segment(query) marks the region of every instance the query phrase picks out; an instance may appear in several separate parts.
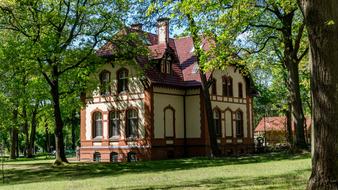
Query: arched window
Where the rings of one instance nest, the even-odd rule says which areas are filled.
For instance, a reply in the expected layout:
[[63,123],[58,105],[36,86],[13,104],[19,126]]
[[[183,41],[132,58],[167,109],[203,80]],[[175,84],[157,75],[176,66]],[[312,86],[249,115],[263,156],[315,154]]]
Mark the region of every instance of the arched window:
[[215,127],[216,136],[218,136],[218,137],[222,136],[221,123],[221,114],[219,110],[217,109],[216,108],[213,112],[214,123]]
[[110,157],[110,162],[114,162],[112,163],[117,162],[118,162],[118,153],[114,152],[111,152]]
[[105,96],[110,95],[111,88],[110,87],[110,72],[109,72],[105,70],[100,73],[100,95]]
[[115,138],[119,136],[120,134],[120,123],[119,112],[115,111],[111,111],[109,114],[109,137],[111,138]]
[[133,162],[137,161],[136,155],[137,154],[133,152],[129,152],[127,155],[128,162]]
[[217,82],[215,78],[212,79],[211,93],[212,95],[216,95],[217,93]]
[[235,114],[236,128],[236,137],[241,138],[243,137],[243,130],[244,132],[243,125],[243,113],[241,111],[237,111]]
[[233,96],[233,90],[232,79],[229,75],[229,77],[223,76],[222,81],[223,92],[223,96],[229,96],[229,97]]
[[93,115],[93,137],[96,138],[102,138],[102,116],[101,112],[94,112]]
[[99,152],[95,152],[93,156],[93,161],[100,162],[101,160],[101,154]]
[[239,98],[243,98],[243,87],[242,83],[238,83],[238,96]]
[[126,132],[126,137],[129,138],[136,138],[138,133],[138,114],[137,110],[132,109],[127,111],[127,115]]
[[117,79],[118,83],[117,85],[118,93],[123,92],[129,91],[128,90],[128,70],[123,68],[121,69],[117,72]]

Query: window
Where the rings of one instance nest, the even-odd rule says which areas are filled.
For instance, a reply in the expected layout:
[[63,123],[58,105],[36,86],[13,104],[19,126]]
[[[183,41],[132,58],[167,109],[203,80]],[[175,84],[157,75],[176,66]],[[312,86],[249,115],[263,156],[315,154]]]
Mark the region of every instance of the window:
[[118,137],[120,134],[120,125],[119,127],[120,123],[119,112],[115,111],[111,111],[109,114],[109,136],[110,138],[114,137]]
[[137,110],[128,110],[127,113],[127,118],[126,133],[126,137],[129,138],[136,138],[138,133],[138,115]]
[[129,152],[127,155],[128,162],[133,162],[137,161],[136,155],[137,154],[133,152]]
[[96,138],[101,137],[102,139],[102,114],[99,112],[95,112],[93,115],[93,137]]
[[235,117],[236,125],[236,137],[240,137],[239,138],[243,137],[243,113],[241,111],[237,111],[235,116],[236,118]]
[[243,90],[242,83],[238,83],[238,96],[241,98],[243,98]]
[[212,84],[211,88],[212,86],[211,93],[212,95],[216,95],[217,93],[217,89],[216,91],[217,87],[217,84],[216,79],[213,78],[212,80]]
[[93,161],[98,162],[102,161],[101,160],[101,154],[99,152],[95,152],[93,156]]
[[117,162],[118,162],[118,153],[114,152],[111,152],[110,157],[110,162],[114,162],[112,163]]
[[123,92],[129,91],[128,90],[128,70],[123,68],[121,69],[117,72],[117,75],[118,79],[117,77],[118,82],[117,86],[118,90],[118,93]]
[[216,136],[220,137],[221,135],[222,137],[221,124],[221,114],[219,110],[217,109],[215,109],[213,113],[214,120],[215,130]]
[[232,78],[230,77],[223,76],[223,82],[222,80],[223,88],[223,96],[233,96]]
[[111,89],[110,86],[110,72],[109,72],[105,70],[100,73],[100,95],[105,96],[111,95],[110,94]]
[[167,57],[166,59],[162,61],[161,67],[161,71],[162,73],[171,74],[172,61],[171,56],[167,56]]

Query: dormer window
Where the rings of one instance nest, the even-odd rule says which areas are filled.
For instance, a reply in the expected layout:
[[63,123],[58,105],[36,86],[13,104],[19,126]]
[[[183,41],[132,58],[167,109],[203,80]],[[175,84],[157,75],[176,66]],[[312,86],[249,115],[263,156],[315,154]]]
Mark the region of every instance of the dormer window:
[[118,93],[125,92],[129,91],[128,90],[128,70],[124,68],[120,69],[117,73],[117,80],[118,84],[117,85]]
[[100,95],[102,96],[106,96],[110,95],[111,88],[110,87],[110,72],[109,72],[105,70],[100,73]]
[[171,56],[167,56],[166,59],[163,60],[161,64],[161,71],[162,73],[171,74],[172,70],[172,60]]

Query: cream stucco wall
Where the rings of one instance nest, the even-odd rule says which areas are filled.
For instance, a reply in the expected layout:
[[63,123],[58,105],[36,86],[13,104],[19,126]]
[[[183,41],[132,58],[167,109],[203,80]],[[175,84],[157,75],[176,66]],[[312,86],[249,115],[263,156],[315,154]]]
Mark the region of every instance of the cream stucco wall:
[[154,97],[153,95],[154,101],[154,137],[157,138],[164,138],[165,131],[164,130],[164,109],[169,106],[173,108],[175,111],[175,134],[176,138],[183,138],[184,136],[184,127],[183,98],[184,90],[168,89],[169,88],[154,87],[153,91],[154,93]]
[[186,97],[186,116],[187,124],[186,122],[187,136],[189,138],[200,138],[201,136],[201,116],[200,109],[201,111],[200,98],[200,94],[199,96],[200,90],[198,89],[196,90],[190,90],[186,93],[188,94]]
[[[126,110],[133,108],[136,108],[138,111],[138,126],[140,138],[143,138],[145,133],[144,124],[144,89],[142,84],[138,78],[139,74],[137,70],[130,66],[118,66],[112,67],[111,64],[104,64],[95,74],[91,75],[95,80],[99,81],[99,74],[104,70],[108,71],[112,74],[110,76],[111,82],[111,96],[106,96],[104,97],[99,95],[99,87],[94,91],[92,95],[92,99],[87,100],[86,111],[86,133],[85,131],[86,140],[92,140],[92,114],[96,111],[100,111],[103,115],[103,139],[108,139],[108,116],[110,110],[115,110],[120,111],[120,130],[121,138],[124,139],[125,137],[126,114]],[[117,94],[117,90],[116,73],[122,67],[128,69],[128,87],[129,91],[127,93],[123,93]]]
[[[222,96],[222,78],[224,75],[229,76],[231,76],[233,80],[233,95],[234,97],[238,97],[239,96],[238,87],[238,83],[242,83],[243,95],[243,97],[246,97],[246,87],[245,89],[246,83],[243,76],[242,75],[237,68],[236,72],[234,66],[228,66],[226,71],[219,70],[215,70],[213,73],[213,78],[216,79],[217,95]],[[211,89],[210,87],[210,91],[211,93]]]
[[[142,93],[144,92],[144,88],[139,78],[142,75],[138,67],[125,65],[126,66],[115,65],[113,68],[111,64],[104,64],[103,66],[99,68],[95,74],[91,75],[91,76],[94,80],[98,82],[97,84],[99,85],[99,74],[103,71],[105,70],[110,72],[111,74],[111,94],[116,96],[117,92],[117,78],[116,74],[118,70],[122,68],[126,68],[128,71],[128,83],[129,93],[135,94],[136,93]],[[98,89],[93,92],[93,97],[99,97],[99,86],[96,88]]]

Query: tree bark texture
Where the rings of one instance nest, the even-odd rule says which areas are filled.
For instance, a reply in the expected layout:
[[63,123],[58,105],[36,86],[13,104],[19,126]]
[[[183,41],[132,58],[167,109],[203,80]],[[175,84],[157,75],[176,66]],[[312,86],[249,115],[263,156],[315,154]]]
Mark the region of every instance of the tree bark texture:
[[305,139],[304,130],[304,114],[302,105],[302,101],[300,93],[299,76],[299,70],[298,66],[300,61],[298,57],[298,48],[295,48],[296,44],[294,44],[293,39],[292,28],[293,24],[294,12],[284,15],[282,19],[283,26],[284,26],[282,30],[284,47],[284,61],[283,63],[288,72],[288,76],[287,87],[290,94],[291,103],[292,109],[292,114],[294,119],[295,127],[295,148],[303,149],[307,147]]
[[338,9],[338,0],[328,0],[324,1],[318,0],[299,0],[299,4],[303,12],[305,19],[309,35],[311,53],[312,67],[311,89],[313,97],[313,103],[314,137],[315,142],[314,153],[312,159],[312,171],[307,188],[312,190],[317,189],[338,190],[338,168],[337,164],[338,154],[337,148],[338,130]]
[[37,105],[36,105],[32,113],[31,124],[31,129],[29,144],[27,155],[28,158],[32,158],[33,156],[35,145],[35,139],[37,123],[37,119],[36,117],[38,112],[37,108],[38,109]]
[[68,163],[68,160],[66,159],[64,147],[63,125],[62,115],[61,114],[60,103],[59,86],[57,74],[57,68],[55,65],[53,68],[53,77],[54,75],[51,86],[50,84],[51,89],[51,93],[52,99],[55,123],[55,144],[56,158],[54,163],[55,165],[59,165],[63,163]]

